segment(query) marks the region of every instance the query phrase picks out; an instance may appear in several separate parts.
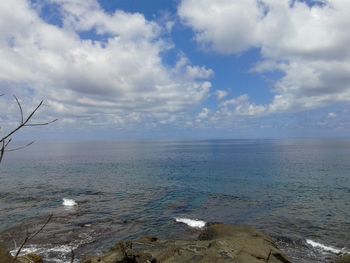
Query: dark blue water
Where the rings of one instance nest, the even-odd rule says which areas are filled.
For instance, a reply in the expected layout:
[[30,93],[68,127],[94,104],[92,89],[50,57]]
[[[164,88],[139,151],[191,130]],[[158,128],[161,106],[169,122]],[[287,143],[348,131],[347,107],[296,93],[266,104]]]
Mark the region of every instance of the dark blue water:
[[[174,217],[180,217],[254,226],[271,235],[294,262],[331,262],[338,256],[309,244],[305,240],[312,240],[328,247],[345,251],[350,251],[350,140],[220,140],[213,141],[157,142],[135,142],[43,143],[6,155],[0,171],[0,239],[6,242],[13,250],[23,237],[26,228],[30,229],[44,221],[46,216],[52,212],[55,216],[47,227],[26,249],[38,250],[50,259],[63,262],[68,260],[70,248],[74,248],[78,258],[89,252],[98,252],[106,249],[118,240],[139,238],[144,235],[155,235],[165,238],[192,238],[199,232],[175,221]],[[74,208],[62,207],[62,198],[74,199],[79,205]]]

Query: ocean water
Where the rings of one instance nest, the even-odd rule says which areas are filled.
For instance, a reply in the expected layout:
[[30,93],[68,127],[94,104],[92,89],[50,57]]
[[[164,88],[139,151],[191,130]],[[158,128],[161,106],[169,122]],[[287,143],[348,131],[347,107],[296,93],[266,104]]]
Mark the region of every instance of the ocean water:
[[49,214],[53,212],[53,218],[44,230],[24,248],[24,252],[34,251],[43,255],[48,262],[70,262],[72,248],[77,260],[91,253],[96,254],[108,249],[119,240],[140,238],[145,235],[153,235],[163,238],[195,238],[204,222],[218,222],[254,226],[272,236],[293,262],[333,262],[340,254],[350,252],[350,140],[311,140],[302,139],[298,140],[223,140],[201,141],[46,143],[38,143],[24,150],[10,153],[6,156],[0,169],[0,241],[4,242],[15,252],[27,232],[32,232],[43,224]]

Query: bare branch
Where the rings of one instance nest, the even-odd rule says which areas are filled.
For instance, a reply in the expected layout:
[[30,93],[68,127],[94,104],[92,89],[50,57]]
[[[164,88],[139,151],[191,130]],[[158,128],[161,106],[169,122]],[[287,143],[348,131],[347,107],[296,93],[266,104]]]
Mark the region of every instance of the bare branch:
[[0,142],[2,143],[2,145],[0,151],[0,164],[2,160],[4,155],[5,147],[5,141]]
[[26,144],[26,145],[11,149],[5,150],[5,152],[10,152],[20,150],[25,148],[33,144],[35,141],[32,141]]
[[25,244],[39,234],[46,226],[51,220],[53,216],[53,214],[50,214],[46,221],[39,230],[35,232],[31,235],[28,233],[27,233],[25,238],[22,243],[12,260],[11,263],[14,263],[18,257]]
[[53,214],[50,214],[45,223],[39,230],[32,235],[31,234],[30,239],[32,239],[40,233],[46,226],[51,220],[53,216]]
[[9,133],[3,137],[0,141],[6,140],[8,138],[16,132],[26,125],[36,112],[41,106],[43,102],[42,100],[38,105],[31,113],[24,122],[23,122],[17,127]]
[[25,124],[32,118],[38,109],[42,106],[43,102],[43,99],[38,105],[27,118],[25,122],[23,123]]
[[48,125],[57,121],[59,120],[57,119],[55,119],[49,122],[39,123],[32,123],[24,125],[24,126],[28,127],[33,126],[43,126]]
[[12,140],[12,138],[11,138],[6,142],[5,147],[6,148]]
[[6,140],[0,141],[0,142],[2,145],[0,151],[0,164],[2,160],[5,152],[7,151],[5,150],[6,148],[12,140],[12,138],[10,138],[6,143]]
[[16,254],[13,258],[11,262],[12,263],[14,263],[18,257],[18,256],[26,243],[27,243],[29,239],[28,234],[26,237],[19,248]]
[[23,114],[23,110],[21,105],[18,99],[15,95],[13,95],[15,99],[20,110],[21,116],[21,125],[23,123],[24,119]]
[[[28,116],[26,119],[24,116],[24,114],[22,106],[19,100],[16,95],[13,95],[14,98],[17,104],[20,111],[21,116],[21,120],[20,124],[11,131],[3,136],[0,140],[0,164],[2,160],[5,152],[14,151],[25,148],[34,143],[32,142],[31,142],[23,146],[8,150],[6,150],[6,148],[11,141],[11,139],[12,135],[16,133],[19,130],[25,127],[34,126],[43,126],[48,125],[57,121],[59,119],[55,119],[53,120],[48,122],[36,123],[29,123],[32,118],[36,113],[41,106],[44,106],[43,101],[40,102]],[[1,97],[5,94],[0,94]]]
[[71,251],[71,261],[69,262],[73,263],[75,258],[74,250],[72,248]]
[[[23,109],[21,104],[17,97],[13,95],[20,111],[21,116],[21,120],[20,124],[11,131],[3,136],[0,140],[0,165],[3,158],[5,152],[16,151],[27,147],[33,144],[34,142],[33,140],[25,145],[15,148],[7,150],[6,148],[12,140],[12,135],[22,128],[26,126],[41,126],[50,124],[57,121],[57,119],[49,122],[41,123],[29,123],[32,118],[38,110],[43,104],[43,101],[40,102],[28,116],[25,120],[24,116]],[[11,262],[11,263],[15,263],[21,251],[27,242],[34,238],[43,230],[53,217],[53,214],[50,214],[45,223],[41,226],[39,230],[31,234],[27,231],[26,237],[24,239],[16,253]],[[72,250],[72,260],[74,260],[74,253]],[[0,94],[0,97],[4,95],[5,94]]]

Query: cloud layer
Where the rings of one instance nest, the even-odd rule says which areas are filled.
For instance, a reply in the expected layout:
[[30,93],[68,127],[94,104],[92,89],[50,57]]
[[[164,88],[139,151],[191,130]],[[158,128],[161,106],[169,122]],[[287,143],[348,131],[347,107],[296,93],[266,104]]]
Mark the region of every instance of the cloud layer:
[[[211,85],[207,80],[213,75],[212,69],[191,65],[190,61],[181,55],[177,64],[173,66],[166,65],[162,59],[162,54],[172,48],[172,43],[166,40],[164,29],[155,22],[146,20],[142,14],[125,12],[119,10],[111,14],[105,12],[95,0],[77,1],[53,0],[34,5],[24,0],[0,1],[0,83],[3,91],[17,94],[21,98],[43,98],[50,107],[47,111],[50,115],[58,115],[62,122],[73,122],[79,118],[91,124],[107,123],[118,126],[149,119],[160,121],[168,120],[170,116],[188,111],[203,101],[208,96]],[[41,17],[40,13],[46,4],[57,10],[61,25],[50,24]]]
[[[138,129],[164,127],[169,130],[178,127],[184,130],[188,128],[203,129],[210,127],[243,127],[249,123],[255,127],[265,122],[267,118],[281,118],[281,124],[294,114],[335,106],[342,108],[350,102],[350,30],[350,2],[346,0],[244,0],[181,0],[177,7],[177,16],[173,14],[149,21],[142,13],[131,13],[121,10],[104,10],[97,0],[47,0],[43,1],[14,0],[0,2],[0,92],[9,95],[1,98],[0,109],[0,124],[14,125],[19,110],[10,95],[17,94],[27,108],[43,98],[48,106],[41,117],[45,119],[60,118],[59,125],[108,127]],[[253,88],[247,86],[247,92],[238,93],[234,90],[224,90],[218,83],[228,88],[229,83],[223,83],[220,69],[229,63],[215,63],[223,57],[239,61],[241,54],[259,54],[249,73],[273,79],[271,90],[266,92],[271,99],[264,104],[259,103]],[[183,30],[179,23],[192,29],[193,41],[179,40],[172,30]],[[330,108],[324,114],[325,122],[338,121],[345,115]],[[213,64],[195,66],[190,59]],[[192,52],[194,43],[203,53]],[[165,62],[166,55],[170,55],[171,59]],[[187,57],[181,48],[189,52]]]
[[259,48],[262,59],[252,70],[261,73],[279,71],[283,76],[277,80],[273,88],[274,97],[269,105],[255,105],[245,96],[222,102],[221,109],[228,110],[228,105],[232,105],[231,110],[241,115],[252,115],[259,116],[273,113],[288,112],[312,109],[336,103],[346,103],[350,101],[350,32],[347,28],[350,24],[350,2],[346,0],[335,0],[313,1],[310,5],[303,1],[277,0],[254,0],[240,1],[222,0],[218,1],[202,0],[183,0],[178,9],[178,13],[183,23],[192,28],[195,33],[195,41],[207,50],[226,55],[233,55],[244,52],[253,48]]

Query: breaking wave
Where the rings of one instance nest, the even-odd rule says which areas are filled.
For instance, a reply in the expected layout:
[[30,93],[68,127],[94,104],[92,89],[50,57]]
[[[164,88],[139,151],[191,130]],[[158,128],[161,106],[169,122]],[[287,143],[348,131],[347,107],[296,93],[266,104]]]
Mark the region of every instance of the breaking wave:
[[175,218],[175,220],[176,222],[183,223],[193,228],[200,228],[198,229],[205,227],[206,223],[205,221],[200,220],[196,220],[185,218]]
[[71,207],[76,206],[78,205],[76,201],[72,199],[63,198],[62,201],[63,199],[62,205],[67,207]]
[[323,250],[325,252],[330,252],[336,254],[346,254],[350,253],[350,251],[349,251],[344,248],[341,249],[330,246],[327,246],[318,242],[314,241],[310,239],[307,239],[306,242],[308,244],[315,248],[317,248]]

